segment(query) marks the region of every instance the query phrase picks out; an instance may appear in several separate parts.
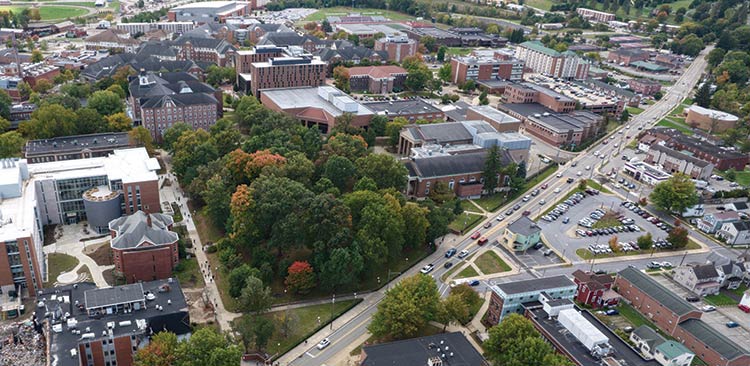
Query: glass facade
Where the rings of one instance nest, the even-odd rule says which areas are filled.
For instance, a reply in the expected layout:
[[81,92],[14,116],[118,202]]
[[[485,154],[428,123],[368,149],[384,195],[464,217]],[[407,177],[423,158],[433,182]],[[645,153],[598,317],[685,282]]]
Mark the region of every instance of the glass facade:
[[12,277],[14,284],[19,285],[26,288],[26,280],[22,262],[21,263],[20,254],[18,243],[17,241],[9,241],[5,243],[8,260]]
[[60,180],[56,181],[57,188],[57,192],[59,199],[60,213],[64,223],[68,224],[75,223],[86,218],[85,210],[82,196],[85,191],[91,188],[99,186],[108,186],[108,180],[106,176],[94,176]]

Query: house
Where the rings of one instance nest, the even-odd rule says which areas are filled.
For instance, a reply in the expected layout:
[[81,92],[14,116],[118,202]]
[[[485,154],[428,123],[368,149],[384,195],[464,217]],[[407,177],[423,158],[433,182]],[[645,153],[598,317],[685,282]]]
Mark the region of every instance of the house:
[[725,264],[721,264],[715,263],[716,269],[719,275],[719,281],[722,288],[726,288],[732,290],[739,288],[742,282],[743,278],[745,274],[745,269],[743,265],[735,261],[730,261]]
[[131,215],[118,218],[109,223],[110,234],[112,238],[110,242],[116,271],[122,274],[127,283],[172,278],[172,272],[179,262],[178,249],[178,234],[170,230],[174,222],[171,216],[159,213],[146,213],[142,211],[138,211]]
[[745,213],[750,213],[750,207],[747,202],[732,202],[734,203],[725,204],[724,206],[727,211],[733,211]]
[[575,298],[577,302],[597,308],[612,306],[617,305],[620,298],[619,294],[612,290],[612,286],[614,282],[614,276],[607,274],[598,274],[580,270],[576,270],[572,275],[577,286]]
[[719,275],[714,264],[688,264],[690,265],[681,266],[675,269],[673,279],[680,284],[691,291],[700,296],[714,295],[719,293],[721,286],[719,279]]
[[484,366],[489,365],[483,357],[459,331],[449,333],[442,333],[430,336],[409,339],[379,344],[367,345],[363,346],[358,365],[363,366],[378,366],[382,365],[397,366],[430,365],[436,366],[443,365],[461,365]]
[[629,339],[641,353],[646,359],[654,359],[660,364],[664,366],[687,366],[691,364],[695,354],[691,352],[683,345],[674,341],[668,341],[653,329],[646,325],[641,325],[631,333]]
[[541,241],[540,235],[541,233],[541,228],[533,221],[526,216],[521,216],[521,217],[507,226],[503,234],[503,243],[510,249],[517,251],[525,251],[532,247]]
[[504,283],[490,286],[491,298],[487,314],[483,322],[491,326],[496,325],[507,315],[511,313],[523,314],[525,305],[532,304],[541,305],[540,301],[545,301],[547,303],[556,299],[566,299],[572,301],[576,290],[576,284],[564,275],[558,275],[549,277]]
[[716,234],[718,237],[726,241],[726,243],[732,246],[737,245],[746,245],[750,244],[750,222],[746,221],[739,221],[735,222],[724,223]]
[[726,212],[721,212],[710,214],[705,215],[702,219],[698,221],[697,225],[700,230],[706,233],[712,234],[716,232],[721,229],[723,225],[727,223],[731,223],[740,221],[740,217],[738,213],[734,211],[724,211]]
[[634,266],[628,266],[617,273],[613,288],[636,310],[647,317],[657,326],[668,334],[673,334],[676,330],[677,324],[688,319],[700,319],[702,313],[683,298],[668,289]]

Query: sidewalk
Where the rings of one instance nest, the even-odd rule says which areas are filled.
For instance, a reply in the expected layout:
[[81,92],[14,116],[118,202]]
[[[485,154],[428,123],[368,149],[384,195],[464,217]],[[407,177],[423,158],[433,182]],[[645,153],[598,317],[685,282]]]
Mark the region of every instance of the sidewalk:
[[113,268],[113,266],[100,266],[90,257],[83,253],[83,248],[87,245],[93,245],[102,243],[108,241],[108,237],[82,242],[76,237],[69,234],[63,236],[63,240],[53,244],[43,247],[44,254],[59,253],[69,255],[74,257],[80,262],[73,270],[62,273],[56,279],[47,279],[51,283],[59,282],[64,283],[70,283],[75,282],[80,277],[75,273],[85,264],[92,276],[91,280],[99,287],[109,287],[103,276],[103,271]]

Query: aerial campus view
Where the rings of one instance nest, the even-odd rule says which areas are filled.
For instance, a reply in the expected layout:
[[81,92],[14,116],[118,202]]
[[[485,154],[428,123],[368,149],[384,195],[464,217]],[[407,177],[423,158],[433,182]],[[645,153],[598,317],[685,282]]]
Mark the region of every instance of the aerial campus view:
[[0,365],[49,366],[227,366],[232,365],[361,366],[595,366],[750,366],[750,48],[750,3],[736,0],[449,1],[409,0],[314,1],[308,0],[198,1],[186,0],[2,1],[0,8]]

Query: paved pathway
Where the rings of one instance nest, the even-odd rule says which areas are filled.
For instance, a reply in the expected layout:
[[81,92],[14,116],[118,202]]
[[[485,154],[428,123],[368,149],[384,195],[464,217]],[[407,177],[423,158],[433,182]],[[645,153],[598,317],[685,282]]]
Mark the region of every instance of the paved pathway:
[[[85,246],[99,244],[108,241],[108,237],[81,242],[77,235],[66,234],[57,243],[42,247],[45,255],[52,253],[60,253],[69,255],[78,259],[79,263],[73,270],[61,274],[58,278],[66,282],[78,277],[71,274],[76,273],[83,265],[87,266],[92,276],[91,280],[99,287],[109,287],[103,276],[103,271],[113,268],[113,266],[100,266],[90,257],[84,254],[83,250]],[[49,282],[57,281],[59,279],[48,279]],[[70,228],[77,228],[77,225]]]

